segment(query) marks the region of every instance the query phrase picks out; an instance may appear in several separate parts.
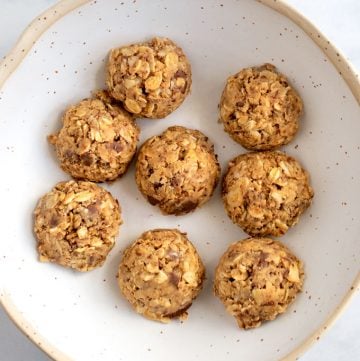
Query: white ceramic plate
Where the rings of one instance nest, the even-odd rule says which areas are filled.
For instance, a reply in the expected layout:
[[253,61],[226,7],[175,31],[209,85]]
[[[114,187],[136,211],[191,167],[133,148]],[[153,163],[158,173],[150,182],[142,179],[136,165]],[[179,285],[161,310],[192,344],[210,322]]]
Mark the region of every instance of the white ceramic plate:
[[[294,359],[330,325],[358,285],[360,217],[360,108],[360,86],[356,76],[344,59],[305,19],[280,1],[231,0],[227,1],[169,1],[65,0],[39,17],[29,28],[11,54],[0,66],[0,147],[2,216],[2,239],[0,243],[0,299],[10,315],[23,331],[56,360],[173,360],[257,360]],[[228,137],[217,122],[217,106],[226,77],[244,67],[271,62],[288,76],[303,98],[306,109],[299,134],[285,150],[300,160],[309,171],[316,194],[313,205],[303,216],[299,224],[281,239],[305,262],[306,278],[303,292],[285,314],[255,330],[241,331],[212,293],[213,270],[220,256],[231,242],[245,237],[241,230],[230,222],[223,209],[219,189],[209,203],[193,214],[181,217],[162,216],[157,209],[146,203],[135,186],[133,168],[120,180],[106,186],[121,202],[125,222],[115,247],[103,268],[83,275],[51,264],[40,264],[37,259],[36,244],[32,231],[32,212],[39,197],[57,182],[69,178],[59,168],[45,136],[60,127],[60,115],[67,106],[89,95],[91,91],[104,86],[104,60],[111,47],[147,39],[155,35],[168,36],[181,45],[192,63],[193,75],[192,93],[181,107],[169,117],[161,121],[140,120],[142,141],[172,125],[179,124],[202,130],[213,140],[223,169],[230,158],[245,151]],[[189,320],[165,325],[149,321],[137,315],[119,295],[115,277],[121,251],[145,230],[159,227],[177,227],[186,232],[198,249],[207,267],[207,279],[204,290],[191,308]]]

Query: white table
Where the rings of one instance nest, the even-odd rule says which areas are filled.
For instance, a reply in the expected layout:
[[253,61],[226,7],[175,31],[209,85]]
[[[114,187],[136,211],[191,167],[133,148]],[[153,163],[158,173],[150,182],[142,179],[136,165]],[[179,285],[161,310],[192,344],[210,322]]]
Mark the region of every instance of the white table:
[[[317,25],[338,48],[342,50],[356,67],[360,70],[360,44],[359,40],[360,30],[360,0],[355,0],[288,0],[288,2],[298,9]],[[320,360],[333,361],[345,360],[352,361],[360,360],[360,341],[359,337],[360,331],[360,295],[357,295],[348,308],[334,326],[318,343],[303,356],[302,361],[316,361]],[[12,47],[22,31],[31,20],[48,7],[56,3],[56,0],[0,0],[0,58],[4,56]],[[23,335],[16,328],[8,319],[0,306],[0,361],[49,361],[48,357],[39,350]]]

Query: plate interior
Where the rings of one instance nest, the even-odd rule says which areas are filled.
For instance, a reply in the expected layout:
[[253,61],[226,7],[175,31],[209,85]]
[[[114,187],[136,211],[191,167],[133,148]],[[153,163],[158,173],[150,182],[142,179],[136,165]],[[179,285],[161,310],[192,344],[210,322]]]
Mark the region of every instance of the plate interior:
[[[98,0],[79,7],[54,24],[44,33],[0,92],[0,140],[2,215],[3,228],[0,246],[0,289],[8,294],[27,320],[56,347],[76,360],[198,360],[272,360],[284,356],[311,335],[336,308],[349,289],[358,271],[360,248],[358,240],[360,232],[360,172],[359,168],[360,144],[360,115],[359,106],[342,78],[324,54],[301,29],[284,16],[253,0],[206,1],[136,1]],[[305,263],[306,279],[303,292],[285,314],[255,330],[240,331],[231,316],[227,315],[222,305],[212,294],[213,273],[219,258],[231,242],[244,238],[245,234],[228,219],[222,206],[219,187],[211,200],[195,213],[183,217],[164,216],[142,198],[134,183],[134,166],[123,178],[105,186],[119,201],[122,207],[124,223],[114,249],[103,268],[82,275],[55,265],[38,263],[32,227],[32,212],[39,197],[68,176],[60,170],[45,136],[60,128],[60,116],[66,107],[90,95],[91,91],[104,86],[104,66],[109,48],[148,39],[155,36],[169,36],[182,47],[192,63],[193,85],[191,94],[180,108],[164,120],[140,120],[141,142],[172,125],[182,125],[203,131],[213,141],[224,173],[228,161],[245,150],[229,138],[218,122],[218,103],[226,78],[244,67],[270,62],[287,75],[302,97],[305,107],[300,130],[293,142],[283,149],[299,160],[310,173],[315,195],[313,206],[303,215],[298,225],[281,238]],[[119,294],[115,277],[122,250],[148,228],[175,227],[186,232],[199,251],[207,270],[206,287],[190,309],[189,320],[165,325],[149,321],[135,314]]]

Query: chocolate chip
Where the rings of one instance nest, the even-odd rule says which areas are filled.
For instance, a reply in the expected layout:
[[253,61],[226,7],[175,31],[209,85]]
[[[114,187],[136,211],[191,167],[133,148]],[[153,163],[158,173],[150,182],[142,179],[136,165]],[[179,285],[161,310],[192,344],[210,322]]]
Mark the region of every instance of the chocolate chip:
[[180,179],[177,177],[173,177],[170,179],[170,183],[172,187],[176,187],[180,185]]
[[180,160],[184,160],[187,152],[185,149],[181,149],[179,153],[178,159]]
[[198,204],[197,202],[189,201],[186,202],[180,205],[180,207],[178,208],[176,213],[186,213],[190,212],[195,209],[197,208]]
[[119,153],[124,150],[124,147],[121,141],[116,141],[112,143],[112,148],[118,153]]
[[275,302],[274,304],[274,301],[269,301],[265,303],[263,303],[263,306],[274,306]]
[[261,251],[259,259],[259,266],[260,268],[264,268],[268,266],[268,262],[266,260],[269,254],[265,252],[263,252]]
[[92,204],[87,207],[89,214],[89,215],[93,216],[97,215],[99,210],[97,206],[93,204]]
[[186,74],[183,70],[178,70],[175,74],[175,76],[176,78],[180,77],[182,78],[186,78]]
[[163,186],[163,184],[159,182],[155,182],[154,185],[154,189],[157,190]]
[[237,119],[235,113],[231,113],[229,116],[229,120],[236,120]]
[[151,196],[147,196],[147,198],[150,204],[152,205],[156,205],[160,203],[159,200],[158,200],[155,198]]
[[50,228],[54,228],[57,227],[60,222],[60,220],[58,216],[56,215],[52,215],[51,219],[50,220]]
[[84,164],[86,166],[91,166],[93,163],[93,157],[90,153],[86,153],[82,155],[81,156],[81,160]]
[[67,149],[64,153],[64,157],[68,159],[70,162],[74,164],[79,162],[79,157],[76,153],[71,150]]
[[72,159],[74,156],[74,152],[68,149],[64,152],[64,156],[69,159]]
[[180,279],[180,277],[175,273],[173,272],[169,274],[169,278],[170,282],[171,283],[175,286],[178,287],[178,286]]

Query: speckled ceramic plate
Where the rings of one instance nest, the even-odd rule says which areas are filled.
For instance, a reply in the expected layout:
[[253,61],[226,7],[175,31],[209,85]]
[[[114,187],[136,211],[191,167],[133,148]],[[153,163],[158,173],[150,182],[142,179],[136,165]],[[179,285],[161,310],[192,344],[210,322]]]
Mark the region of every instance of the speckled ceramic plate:
[[[132,360],[259,360],[294,359],[330,325],[358,285],[360,217],[360,108],[360,85],[354,72],[332,45],[309,23],[281,1],[168,1],[69,0],[61,2],[33,22],[13,51],[0,66],[0,162],[1,166],[2,232],[0,247],[0,299],[10,315],[23,331],[56,360]],[[133,168],[120,180],[106,186],[121,202],[125,222],[115,248],[102,268],[83,275],[54,265],[38,263],[32,227],[32,212],[39,197],[57,182],[69,178],[59,168],[46,139],[47,134],[59,128],[59,116],[67,106],[89,95],[91,91],[104,85],[104,60],[110,47],[148,39],[155,35],[168,36],[181,45],[193,65],[193,91],[181,107],[169,117],[161,121],[140,120],[141,142],[171,125],[178,124],[200,129],[214,141],[224,171],[228,159],[245,151],[232,141],[217,122],[218,114],[217,106],[226,77],[244,67],[271,62],[287,75],[304,100],[305,110],[299,134],[285,150],[300,160],[309,171],[316,194],[313,205],[303,216],[299,224],[281,239],[305,262],[306,278],[303,292],[285,314],[257,329],[246,331],[239,330],[233,318],[227,315],[222,305],[212,294],[212,282],[215,264],[230,243],[246,235],[227,218],[221,202],[219,188],[209,203],[193,214],[181,217],[162,216],[157,209],[146,203],[135,186]],[[121,250],[145,230],[157,227],[177,227],[186,232],[197,247],[207,267],[207,279],[204,290],[191,308],[189,320],[165,325],[149,321],[137,315],[119,295],[115,278]]]

